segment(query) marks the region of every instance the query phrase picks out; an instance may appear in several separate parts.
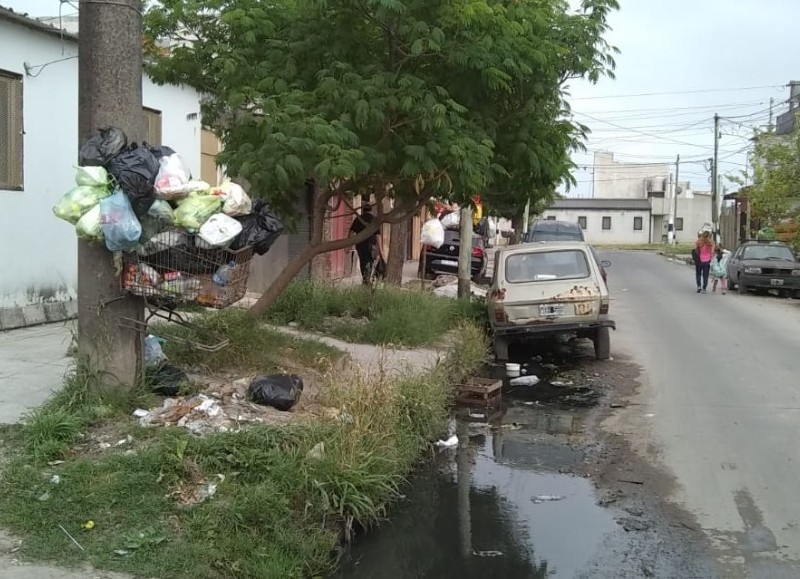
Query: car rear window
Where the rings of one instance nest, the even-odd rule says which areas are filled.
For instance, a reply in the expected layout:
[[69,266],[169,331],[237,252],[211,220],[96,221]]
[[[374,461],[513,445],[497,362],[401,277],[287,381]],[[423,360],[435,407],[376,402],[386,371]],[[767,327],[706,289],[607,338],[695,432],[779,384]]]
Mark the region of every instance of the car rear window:
[[535,230],[531,233],[530,240],[531,242],[552,241],[582,241],[583,239],[580,233],[567,230]]
[[520,283],[584,278],[589,276],[590,272],[585,253],[578,250],[559,250],[561,251],[520,253],[508,256],[505,263],[505,279],[510,283]]

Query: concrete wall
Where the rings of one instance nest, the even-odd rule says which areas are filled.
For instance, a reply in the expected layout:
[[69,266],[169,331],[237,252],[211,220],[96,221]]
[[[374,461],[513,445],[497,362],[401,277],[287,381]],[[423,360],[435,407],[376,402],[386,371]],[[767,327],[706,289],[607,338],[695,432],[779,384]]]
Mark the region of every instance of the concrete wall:
[[[542,214],[541,219],[553,216],[558,220],[577,223],[579,217],[585,216],[587,223],[584,235],[587,242],[598,244],[645,244],[650,242],[650,211],[638,210],[623,211],[619,210],[559,209],[550,209]],[[611,230],[602,230],[602,217],[611,217]],[[634,230],[634,217],[642,217],[642,230]]]
[[[54,217],[52,208],[63,194],[74,185],[74,168],[78,154],[78,58],[55,62],[61,59],[77,56],[77,43],[0,20],[0,69],[23,76],[24,168],[24,191],[0,190],[0,226],[3,242],[0,246],[0,329],[63,319],[74,314],[77,282],[77,244],[73,226]],[[162,111],[162,141],[178,150],[194,174],[200,174],[200,142],[199,97],[194,90],[172,86],[158,87],[146,79],[143,86],[145,106]],[[34,77],[25,75],[24,61],[34,66],[52,62]]]
[[597,152],[594,156],[593,198],[647,198],[648,194],[646,188],[647,180],[654,178],[661,179],[669,179],[670,167],[666,164],[620,163],[614,161],[613,153],[603,152]]

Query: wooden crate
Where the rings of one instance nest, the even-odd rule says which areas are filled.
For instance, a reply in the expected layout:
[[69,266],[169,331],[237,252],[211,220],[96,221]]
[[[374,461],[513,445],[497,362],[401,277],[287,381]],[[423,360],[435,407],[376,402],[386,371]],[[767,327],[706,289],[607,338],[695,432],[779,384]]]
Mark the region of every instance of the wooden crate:
[[460,405],[479,406],[489,407],[490,406],[499,406],[502,399],[502,380],[489,379],[473,377],[464,384],[460,384],[456,385],[456,403]]

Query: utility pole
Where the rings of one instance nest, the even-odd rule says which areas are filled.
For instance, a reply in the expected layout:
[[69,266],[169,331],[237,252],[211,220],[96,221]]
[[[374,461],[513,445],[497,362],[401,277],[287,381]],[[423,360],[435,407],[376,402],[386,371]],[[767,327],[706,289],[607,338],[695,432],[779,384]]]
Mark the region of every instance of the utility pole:
[[719,146],[719,140],[720,136],[719,125],[720,118],[718,114],[714,114],[714,155],[712,165],[712,222],[715,239],[717,242],[718,230],[718,206],[719,202],[718,197],[719,190],[718,185],[718,168]]
[[768,132],[771,133],[773,129],[773,116],[774,98],[772,97],[770,98],[769,113],[769,117]]
[[672,217],[672,231],[673,233],[672,240],[673,245],[677,243],[677,208],[678,204],[679,184],[680,156],[678,153],[676,161],[675,186],[673,192],[673,205],[671,213]]
[[460,209],[460,226],[459,245],[458,268],[458,298],[469,300],[471,293],[471,272],[473,227],[472,220],[472,209],[469,204],[464,203]]
[[[114,0],[114,2],[81,2],[79,21],[79,146],[101,126],[112,125],[121,128],[128,137],[129,142],[142,140],[146,135],[142,105],[142,0]],[[143,302],[121,291],[119,277],[112,254],[101,244],[78,241],[78,352],[108,378],[125,387],[133,387],[141,371],[142,337],[139,332],[121,327],[122,318],[143,321]]]

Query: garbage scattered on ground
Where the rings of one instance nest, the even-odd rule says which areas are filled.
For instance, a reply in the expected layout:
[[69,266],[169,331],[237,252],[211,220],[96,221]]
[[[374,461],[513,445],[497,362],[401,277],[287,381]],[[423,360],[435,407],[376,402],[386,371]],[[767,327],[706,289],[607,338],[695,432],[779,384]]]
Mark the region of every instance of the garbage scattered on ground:
[[50,495],[49,492],[46,491],[38,497],[38,501],[41,502],[45,502],[49,500],[50,499]]
[[183,370],[176,366],[167,363],[163,363],[155,367],[146,368],[145,376],[152,392],[166,396],[176,396],[180,394],[182,388],[185,388],[190,382],[188,376]]
[[512,386],[533,386],[539,383],[539,378],[534,375],[525,375],[510,380],[509,383]]
[[298,402],[303,389],[303,380],[298,375],[269,375],[257,376],[252,380],[248,389],[248,398],[257,404],[271,406],[282,411],[288,411]]
[[473,551],[473,556],[482,557],[496,557],[504,555],[501,551],[492,550],[488,550],[486,551]]
[[574,382],[570,381],[560,381],[556,380],[558,381],[550,381],[551,386],[562,387],[569,387],[574,385]]
[[84,530],[91,530],[95,528],[95,522],[92,520],[88,520],[81,525]]
[[535,504],[541,504],[547,502],[555,502],[560,501],[565,499],[566,497],[562,495],[537,495],[539,496],[532,497],[531,501]]
[[324,442],[318,442],[307,454],[307,458],[314,460],[322,460],[325,455],[325,449]]
[[163,353],[162,346],[164,340],[152,335],[147,335],[144,341],[144,359],[146,367],[152,367],[157,366],[167,360],[167,356]]
[[60,484],[61,480],[61,477],[58,475],[53,475],[50,479],[49,483],[56,485]]
[[434,443],[435,446],[441,448],[451,448],[457,446],[458,442],[458,439],[456,435],[454,435],[445,440],[439,440]]
[[[458,283],[456,279],[456,282],[437,287],[433,291],[434,295],[439,297],[454,298],[458,298]],[[470,292],[472,296],[482,298],[486,297],[486,289],[470,281]]]

